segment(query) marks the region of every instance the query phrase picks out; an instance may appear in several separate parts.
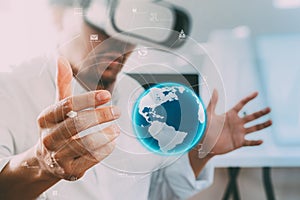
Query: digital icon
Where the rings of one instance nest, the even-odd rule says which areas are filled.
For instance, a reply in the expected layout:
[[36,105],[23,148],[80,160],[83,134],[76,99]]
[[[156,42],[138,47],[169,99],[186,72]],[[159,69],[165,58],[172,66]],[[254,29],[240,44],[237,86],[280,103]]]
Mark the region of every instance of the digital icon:
[[137,13],[137,8],[132,8],[132,12],[135,13]]
[[91,34],[90,37],[90,41],[98,41],[99,37],[98,39],[98,34]]
[[183,28],[179,34],[179,39],[182,40],[186,38],[186,34],[184,33]]
[[140,57],[144,57],[148,55],[148,51],[147,48],[143,47],[142,47],[138,49],[138,54]]
[[154,12],[151,12],[150,15],[150,21],[154,22],[158,22],[159,21],[158,16],[158,14]]
[[74,15],[79,16],[83,16],[83,8],[81,7],[75,7],[74,10]]

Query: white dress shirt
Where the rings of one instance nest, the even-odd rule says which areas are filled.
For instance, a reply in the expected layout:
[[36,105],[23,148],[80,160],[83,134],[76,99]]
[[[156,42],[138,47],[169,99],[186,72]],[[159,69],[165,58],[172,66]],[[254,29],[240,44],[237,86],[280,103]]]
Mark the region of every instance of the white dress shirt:
[[[130,109],[135,97],[141,89],[138,83],[123,74],[120,74],[114,91],[112,103],[118,105],[122,110],[122,117],[116,122],[120,125],[122,133],[117,140],[117,144],[116,148],[112,154],[100,163],[88,170],[82,178],[74,182],[62,180],[49,189],[40,196],[40,199],[67,199],[80,200],[84,199],[127,200],[136,199],[143,200],[150,199],[152,200],[185,199],[207,187],[212,183],[213,175],[213,168],[210,166],[206,166],[200,175],[195,179],[187,154],[180,157],[163,157],[152,153],[145,149],[134,136],[131,126],[130,119],[131,114]],[[40,112],[48,106],[55,103],[55,79],[56,59],[52,56],[43,56],[35,59],[14,68],[12,72],[0,74],[0,149],[0,173],[9,160],[11,156],[21,153],[35,145],[39,139],[39,133],[37,128],[36,119]],[[74,95],[85,92],[77,82],[73,83]],[[91,130],[100,128],[106,125],[94,127]],[[83,132],[81,135],[88,134]]]

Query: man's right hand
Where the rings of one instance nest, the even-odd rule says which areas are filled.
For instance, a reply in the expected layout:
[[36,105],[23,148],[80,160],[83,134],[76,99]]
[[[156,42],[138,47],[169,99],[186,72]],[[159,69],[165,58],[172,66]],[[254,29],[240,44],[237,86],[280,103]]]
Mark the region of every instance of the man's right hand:
[[[61,58],[58,60],[57,79],[57,102],[53,105],[45,109],[38,117],[38,124],[41,137],[39,142],[35,146],[20,154],[15,155],[9,158],[9,161],[0,173],[0,199],[35,199],[45,191],[62,179],[71,180],[76,180],[84,175],[85,171],[101,161],[113,151],[115,138],[119,135],[120,131],[116,126],[109,126],[98,132],[95,132],[79,138],[78,133],[87,129],[93,126],[117,119],[120,115],[119,110],[113,106],[100,106],[110,101],[111,97],[110,92],[102,90],[90,92],[76,96],[72,96],[71,82],[73,77],[71,67],[67,60]],[[76,117],[67,117],[70,111],[78,112]]]
[[[59,58],[58,62],[57,77],[57,103],[49,107],[42,112],[38,118],[38,123],[41,136],[41,141],[37,146],[36,150],[38,159],[42,169],[47,173],[57,178],[69,180],[76,180],[81,177],[86,171],[109,155],[113,150],[115,145],[114,141],[120,133],[118,126],[112,125],[98,132],[92,133],[83,137],[78,136],[79,133],[91,127],[117,119],[120,115],[119,109],[114,106],[100,106],[111,100],[110,92],[104,90],[94,91],[75,96],[72,95],[71,83],[72,79],[72,71],[69,62],[63,58]],[[71,118],[66,115],[71,111],[77,112],[77,116]]]

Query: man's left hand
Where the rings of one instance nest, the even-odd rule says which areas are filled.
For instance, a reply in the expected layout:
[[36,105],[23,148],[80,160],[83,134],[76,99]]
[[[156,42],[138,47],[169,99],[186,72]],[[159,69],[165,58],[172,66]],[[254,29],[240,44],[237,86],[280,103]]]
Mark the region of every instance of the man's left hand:
[[[257,124],[249,127],[245,127],[245,125],[262,117],[270,113],[271,109],[268,107],[264,109],[254,113],[240,117],[239,113],[246,104],[251,101],[257,97],[258,93],[256,92],[248,96],[243,99],[236,105],[226,113],[222,115],[217,115],[215,112],[216,104],[217,106],[218,96],[216,89],[213,93],[210,103],[207,109],[208,119],[208,125],[207,136],[210,137],[210,135],[217,135],[209,131],[214,131],[214,127],[218,127],[220,122],[223,121],[223,127],[221,128],[217,138],[213,138],[215,143],[212,149],[211,148],[210,154],[215,155],[219,155],[227,153],[237,149],[244,146],[257,146],[262,144],[263,140],[248,140],[244,137],[249,134],[266,128],[272,125],[272,121],[268,120],[262,123]],[[213,141],[212,139],[207,141]]]

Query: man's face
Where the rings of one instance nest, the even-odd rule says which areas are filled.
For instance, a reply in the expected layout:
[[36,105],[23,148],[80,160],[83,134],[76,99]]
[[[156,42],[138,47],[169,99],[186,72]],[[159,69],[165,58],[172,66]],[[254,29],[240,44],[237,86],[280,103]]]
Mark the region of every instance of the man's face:
[[[111,90],[119,72],[120,72],[125,62],[134,48],[134,45],[118,40],[108,36],[102,32],[98,32],[100,42],[94,44],[95,48],[91,48],[91,49],[83,61],[79,64],[77,74],[76,72],[76,77],[81,84],[87,89],[89,90],[104,89]],[[92,42],[90,47],[93,47]]]

